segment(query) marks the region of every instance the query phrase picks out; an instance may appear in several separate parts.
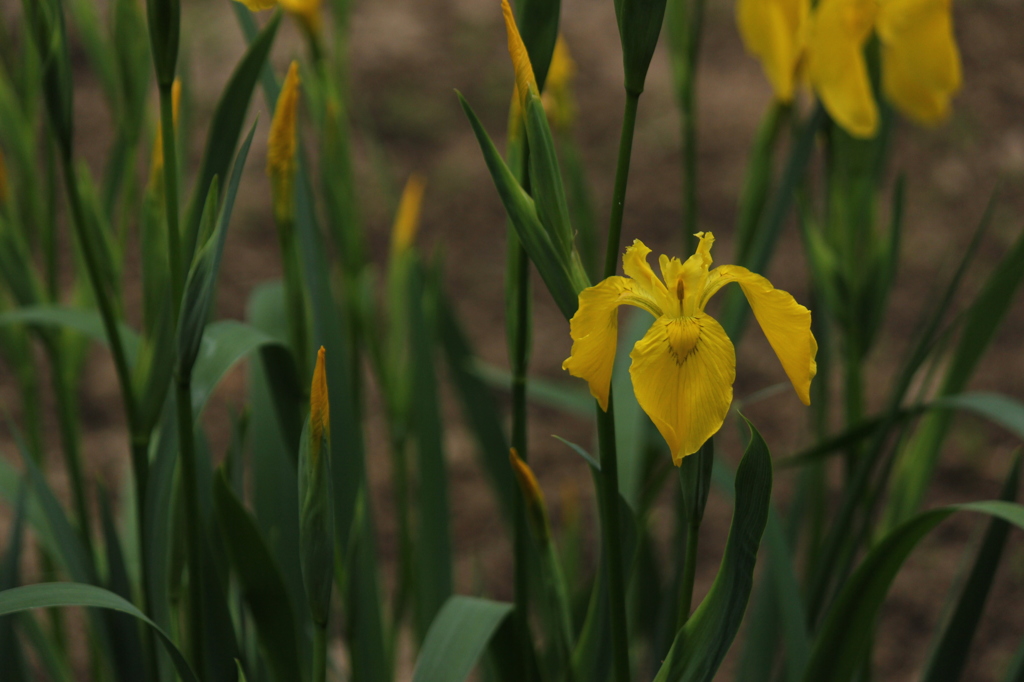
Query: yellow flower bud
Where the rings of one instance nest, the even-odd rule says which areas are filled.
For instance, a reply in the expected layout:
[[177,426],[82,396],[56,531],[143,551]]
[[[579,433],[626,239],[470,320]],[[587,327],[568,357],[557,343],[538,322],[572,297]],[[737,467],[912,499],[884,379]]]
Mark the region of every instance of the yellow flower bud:
[[[155,188],[162,180],[164,164],[163,147],[162,128],[158,125],[151,156],[150,183],[150,188]],[[171,91],[172,99],[172,120],[176,130],[178,125],[181,91],[181,83],[180,78],[176,78],[172,85]]]
[[295,158],[297,145],[296,136],[296,125],[300,78],[297,61],[292,61],[277,101],[268,139],[267,164],[267,172],[271,179],[275,217],[281,223],[291,222],[293,197],[292,186],[296,167]]
[[408,179],[401,198],[393,226],[391,242],[391,249],[393,256],[405,251],[414,241],[419,227],[420,221],[422,200],[425,188],[425,183],[421,175],[413,174]]
[[549,119],[554,126],[564,129],[570,126],[575,116],[575,108],[570,87],[571,82],[576,72],[576,66],[569,53],[564,37],[560,33],[555,44],[542,98],[545,109]]
[[314,458],[319,455],[320,443],[324,438],[330,440],[330,411],[325,362],[325,348],[321,346],[318,352],[310,393],[310,418],[311,440],[313,447]]
[[536,95],[539,91],[528,53],[518,30],[512,10],[507,0],[502,0],[502,8],[507,34],[508,49],[515,73],[516,85],[520,98],[520,104],[525,110],[525,98],[529,96],[531,89]]
[[550,528],[543,493],[533,472],[526,462],[519,457],[515,448],[510,448],[509,460],[514,472],[527,508],[528,517],[540,543],[545,546],[550,540]]

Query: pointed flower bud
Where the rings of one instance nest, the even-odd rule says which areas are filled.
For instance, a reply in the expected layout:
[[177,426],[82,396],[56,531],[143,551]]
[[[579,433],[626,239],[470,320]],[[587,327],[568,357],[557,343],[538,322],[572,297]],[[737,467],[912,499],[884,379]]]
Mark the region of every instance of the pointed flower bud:
[[327,622],[333,578],[334,535],[333,495],[330,468],[330,453],[329,402],[326,376],[325,351],[322,346],[319,350],[310,393],[310,418],[303,431],[299,452],[299,497],[300,563],[307,600],[314,622],[322,628]]
[[543,493],[532,470],[525,461],[520,458],[515,448],[510,448],[509,458],[525,503],[529,521],[541,545],[546,547],[550,540],[550,525]]
[[174,81],[180,40],[180,0],[147,0],[147,14],[152,54],[159,87],[167,87]]
[[665,12],[666,0],[614,0],[623,53],[624,79],[625,88],[631,95],[638,96],[643,92],[648,69],[660,35]]
[[296,127],[300,80],[297,61],[292,60],[277,101],[268,139],[267,164],[267,173],[271,179],[275,217],[279,223],[291,223],[292,215],[293,194],[292,187],[296,167],[295,158],[297,145]]
[[[158,125],[151,156],[150,181],[150,187],[155,188],[162,180],[164,164],[162,130]],[[181,92],[181,80],[176,78],[172,85],[171,91],[172,99],[172,120],[176,130],[178,124]]]
[[507,0],[502,0],[502,8],[507,35],[508,49],[515,73],[516,87],[519,94],[521,107],[525,109],[525,102],[531,91],[539,97],[539,90],[530,59],[527,50],[519,32],[512,9]]
[[553,126],[564,130],[570,126],[575,116],[575,108],[571,88],[571,82],[576,72],[576,66],[570,55],[564,37],[560,34],[556,41],[542,99],[547,115]]
[[391,246],[392,255],[397,255],[406,251],[415,239],[420,224],[421,208],[425,185],[424,179],[419,174],[412,174],[407,181],[397,211],[392,231]]

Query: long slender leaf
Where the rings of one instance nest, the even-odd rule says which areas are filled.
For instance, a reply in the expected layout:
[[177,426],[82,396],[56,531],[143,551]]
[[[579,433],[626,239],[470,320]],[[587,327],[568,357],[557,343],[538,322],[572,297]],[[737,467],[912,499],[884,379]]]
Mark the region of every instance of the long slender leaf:
[[109,609],[130,615],[151,627],[158,636],[171,657],[179,676],[186,682],[199,682],[185,658],[165,631],[148,618],[132,604],[121,597],[105,589],[92,585],[77,583],[43,583],[14,588],[0,592],[0,616],[36,609],[73,606]]
[[[1010,527],[1006,521],[997,518],[990,521],[971,571],[961,591],[955,607],[933,647],[925,673],[921,677],[922,682],[957,682],[961,677],[967,662],[968,654],[1000,561]],[[1015,501],[1020,481],[1021,457],[1018,453],[1004,485],[1000,499],[1007,502]]]
[[304,679],[296,639],[297,630],[288,592],[282,576],[255,523],[231,489],[222,468],[214,479],[214,502],[223,540],[232,565],[242,587],[242,595],[252,614],[261,646],[275,679],[279,681]]
[[748,421],[750,440],[737,471],[735,484],[736,498],[734,515],[725,552],[717,576],[708,594],[678,633],[670,651],[654,682],[711,682],[736,634],[745,612],[752,585],[757,553],[769,514],[772,483],[772,466],[768,448],[754,426]]
[[895,528],[876,545],[846,582],[828,612],[820,633],[815,642],[804,678],[805,682],[848,682],[860,671],[874,631],[873,625],[894,578],[906,559],[921,539],[945,519],[959,511],[973,512],[992,516],[1024,529],[1024,509],[1021,505],[1000,501],[986,501],[947,506],[920,513]]
[[457,595],[450,598],[438,613],[424,641],[413,676],[413,682],[463,682],[467,677],[485,650],[491,638],[513,609],[511,604]]

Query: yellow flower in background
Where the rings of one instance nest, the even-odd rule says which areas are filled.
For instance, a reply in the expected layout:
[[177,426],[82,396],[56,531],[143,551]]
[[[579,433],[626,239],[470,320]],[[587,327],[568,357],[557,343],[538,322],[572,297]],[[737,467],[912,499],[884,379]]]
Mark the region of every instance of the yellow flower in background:
[[310,33],[319,34],[320,28],[320,10],[321,0],[235,0],[242,3],[251,11],[256,12],[274,8],[279,5],[287,12],[296,17]]
[[791,102],[797,85],[805,77],[833,119],[852,135],[864,138],[876,135],[879,117],[863,49],[873,34],[880,42],[882,91],[887,99],[906,116],[923,125],[935,124],[947,117],[951,99],[961,84],[961,63],[953,31],[950,0],[821,0],[812,12],[806,0],[738,0],[737,20],[746,48],[759,58],[779,100]]
[[810,0],[739,0],[737,4],[737,24],[746,49],[761,61],[762,67],[780,102],[788,103],[792,101],[801,75],[810,5]]
[[575,117],[576,109],[571,90],[571,82],[576,73],[576,66],[569,52],[568,47],[563,36],[559,34],[556,41],[542,96],[542,100],[549,119],[554,126],[561,129],[566,129],[571,125]]
[[292,214],[292,188],[296,165],[295,159],[297,144],[296,126],[300,79],[297,61],[292,60],[277,100],[268,138],[267,161],[267,174],[271,179],[275,216],[279,222],[290,222]]
[[721,325],[704,311],[709,299],[727,283],[738,283],[802,403],[810,405],[810,382],[815,375],[817,344],[810,330],[811,312],[786,292],[774,288],[767,279],[740,266],[726,265],[710,270],[713,234],[700,232],[696,253],[684,262],[662,255],[660,259],[661,280],[646,262],[650,249],[637,239],[622,258],[625,276],[612,276],[580,293],[578,310],[570,322],[573,347],[562,368],[587,381],[592,395],[606,411],[618,336],[617,308],[621,305],[637,306],[656,317],[651,327],[632,350],[630,373],[637,400],[667,441],[675,464],[699,449],[722,425],[731,404],[736,365],[734,348]]
[[391,240],[391,253],[395,255],[402,253],[412,244],[418,231],[420,221],[422,201],[425,189],[424,179],[418,174],[413,173],[408,179],[401,197],[393,226]]

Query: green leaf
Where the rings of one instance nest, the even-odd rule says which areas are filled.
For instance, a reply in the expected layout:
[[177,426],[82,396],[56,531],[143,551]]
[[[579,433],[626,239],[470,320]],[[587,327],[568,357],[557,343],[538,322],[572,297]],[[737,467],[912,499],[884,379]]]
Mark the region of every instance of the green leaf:
[[519,0],[513,4],[517,10],[516,22],[529,57],[539,87],[543,90],[557,38],[560,12],[560,0]]
[[[107,345],[108,341],[99,313],[93,310],[45,305],[20,308],[0,313],[0,325],[37,325],[43,327],[52,327],[68,329],[81,333],[102,344]],[[129,364],[134,362],[139,350],[139,338],[137,333],[125,324],[121,323],[120,328],[122,341]]]
[[710,682],[714,677],[738,630],[744,615],[751,590],[758,549],[768,520],[772,485],[772,467],[769,451],[759,433],[749,421],[745,420],[750,432],[750,440],[737,471],[735,484],[736,498],[734,515],[721,565],[710,591],[678,633],[670,651],[654,682]]
[[438,613],[428,632],[419,655],[413,676],[413,682],[463,682],[472,670],[500,625],[514,611],[511,604],[457,595],[450,598]]
[[222,320],[207,325],[201,342],[192,376],[191,388],[194,417],[198,418],[217,385],[229,370],[251,353],[269,346],[287,347],[281,341],[254,327],[234,320]]
[[[26,509],[28,496],[26,487],[21,485],[18,494],[14,522],[7,541],[7,547],[0,563],[0,591],[16,587],[20,581],[20,565],[23,543]],[[22,681],[27,680],[26,665],[18,640],[14,626],[15,616],[0,617],[0,661],[4,661],[5,675],[9,674],[13,680]]]
[[[137,625],[134,620],[124,614],[108,611],[104,615],[110,637],[113,655],[113,662],[119,681],[131,682],[145,678],[142,656],[142,646]],[[107,589],[127,600],[131,600],[132,590],[122,549],[106,492],[101,488],[99,500],[108,571]]]
[[77,583],[43,583],[14,588],[0,592],[0,616],[16,613],[33,609],[75,606],[109,609],[130,615],[151,627],[158,636],[168,652],[181,678],[187,682],[198,682],[185,658],[167,634],[133,605],[121,597],[105,589],[92,585]]
[[529,165],[531,194],[540,220],[564,262],[572,257],[574,232],[570,221],[568,207],[557,156],[545,109],[539,96],[532,95],[527,98],[524,121],[529,147]]
[[[527,381],[527,399],[539,405],[557,409],[567,414],[590,419],[594,418],[594,400],[583,383],[576,381],[553,381],[530,375]],[[503,368],[492,365],[470,356],[466,358],[466,370],[488,386],[510,393],[513,379],[511,372]]]
[[572,317],[578,305],[577,294],[586,284],[577,287],[571,278],[567,263],[562,257],[542,224],[535,203],[519,184],[489,137],[478,118],[464,98],[459,93],[459,99],[464,111],[469,119],[500,197],[519,238],[536,267],[559,308],[567,319]]
[[[961,591],[954,610],[950,614],[939,637],[935,640],[926,670],[921,678],[922,682],[958,682],[965,668],[972,640],[975,634],[1000,561],[1010,526],[1004,519],[993,519],[989,523],[972,569]],[[1020,480],[1021,457],[1018,453],[1003,488],[1000,500],[1008,502],[1015,501]]]
[[869,552],[857,569],[845,583],[828,613],[814,645],[804,678],[805,682],[818,682],[823,679],[832,682],[846,682],[853,679],[860,670],[873,639],[874,625],[881,606],[895,577],[906,559],[921,539],[940,523],[956,512],[963,511],[985,514],[1006,521],[1024,530],[1024,509],[1021,505],[1000,501],[985,501],[943,507],[923,512],[894,528]]
[[[178,367],[182,376],[190,378],[200,349],[201,342],[214,300],[217,280],[227,234],[239,185],[256,126],[255,121],[236,157],[215,230],[206,243],[200,247],[186,281],[179,319],[178,338]],[[211,183],[211,201],[215,202],[217,183]]]
[[443,442],[443,427],[437,378],[435,373],[437,324],[435,315],[437,298],[434,283],[426,281],[422,271],[417,266],[408,281],[409,322],[412,369],[413,373],[412,418],[418,457],[418,482],[416,498],[418,504],[416,550],[417,578],[416,584],[418,632],[423,638],[434,618],[452,593],[453,573],[447,474]]
[[208,136],[185,224],[183,248],[183,262],[191,262],[197,244],[202,209],[214,177],[226,177],[239,140],[251,96],[268,55],[281,20],[281,12],[277,11],[248,49],[226,85],[212,117]]
[[222,468],[214,478],[213,497],[222,537],[231,564],[240,582],[243,597],[252,615],[261,647],[275,680],[303,679],[296,637],[297,629],[288,592],[282,576],[253,519],[230,488]]
[[[480,365],[447,297],[441,297],[438,307],[441,343],[447,360],[449,375],[459,398],[463,416],[475,437],[482,467],[487,472],[507,524],[511,528],[514,511],[515,484],[508,462],[509,444],[493,394],[479,374]],[[532,380],[528,385],[533,388]]]

